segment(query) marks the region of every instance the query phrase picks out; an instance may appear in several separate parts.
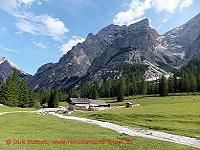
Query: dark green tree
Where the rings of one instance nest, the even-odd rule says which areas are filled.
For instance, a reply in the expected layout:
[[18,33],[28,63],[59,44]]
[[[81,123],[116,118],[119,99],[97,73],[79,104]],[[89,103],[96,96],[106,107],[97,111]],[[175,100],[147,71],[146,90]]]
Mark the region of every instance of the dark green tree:
[[18,106],[19,94],[19,88],[20,80],[18,74],[19,76],[19,72],[16,70],[14,70],[13,74],[11,76],[10,75],[6,81],[4,87],[5,85],[4,90],[6,91],[2,92],[5,94],[4,97],[7,101],[6,100],[5,105],[9,106],[16,107]]
[[159,92],[160,96],[167,96],[168,94],[168,83],[166,78],[163,74],[159,81]]
[[196,92],[197,88],[197,81],[196,77],[194,73],[189,73],[190,87],[190,92]]
[[32,95],[28,95],[30,94],[29,91],[27,80],[28,79],[22,79],[19,86],[19,93],[18,106],[21,107],[29,107],[30,102],[29,104],[29,102],[31,98]]
[[130,85],[130,95],[137,95],[137,92],[138,90],[135,78],[132,78],[132,83]]
[[105,88],[104,92],[105,90],[105,97],[110,97],[111,93],[111,80],[106,80],[104,87]]
[[200,89],[200,74],[195,75],[197,76],[197,90],[199,93]]
[[126,86],[124,78],[120,78],[122,79],[119,79],[118,83],[118,87],[117,98],[118,101],[123,101],[124,99],[125,93],[126,91],[125,90]]
[[140,94],[145,95],[147,94],[147,83],[143,77],[142,79],[141,84],[141,89],[142,93]]
[[54,108],[58,107],[59,103],[58,95],[58,91],[56,89],[52,89],[50,95],[48,103],[48,107],[50,108]]
[[0,103],[6,105],[8,100],[8,95],[7,97],[8,93],[7,94],[8,91],[5,83],[2,83],[1,87],[0,88]]
[[188,73],[187,74],[185,71],[184,76],[183,75],[181,79],[183,82],[182,88],[183,92],[190,92],[190,87],[191,87],[190,83],[191,85]]
[[180,87],[179,84],[179,80],[180,78],[175,74],[173,75],[174,83],[174,91],[177,92],[175,93],[180,92],[179,87]]
[[168,80],[168,92],[170,93],[174,93],[175,86],[174,88],[175,85],[174,82],[174,79],[172,75],[171,74]]
[[128,78],[127,77],[125,81],[126,85],[126,93],[125,94],[126,96],[130,96],[130,87],[129,89],[130,85],[130,79]]
[[98,88],[99,86],[98,81],[94,81],[92,89],[92,97],[90,98],[95,99],[99,98],[98,97]]

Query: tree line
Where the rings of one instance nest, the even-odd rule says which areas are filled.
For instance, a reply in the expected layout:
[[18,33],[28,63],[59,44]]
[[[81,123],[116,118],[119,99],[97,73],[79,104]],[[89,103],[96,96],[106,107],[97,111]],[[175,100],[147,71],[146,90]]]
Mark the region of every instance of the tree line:
[[138,77],[133,76],[128,78],[121,77],[120,79],[112,79],[101,81],[92,81],[86,82],[81,85],[79,90],[75,89],[71,89],[68,95],[71,95],[68,97],[79,97],[97,99],[98,97],[101,98],[117,98],[118,101],[123,101],[123,100],[125,96],[146,95],[158,94],[161,96],[167,96],[169,92],[170,93],[181,93],[185,92],[187,93],[200,92],[200,75],[197,73],[192,73],[185,71],[182,70],[181,72],[174,74],[172,74],[167,78],[163,75],[158,79],[154,81],[145,81],[145,80],[142,76]]
[[12,75],[9,76],[5,82],[1,83],[0,88],[0,103],[5,105],[7,106],[16,107],[20,107],[24,108],[29,107],[34,107],[38,108],[42,106],[46,107],[55,108],[53,107],[58,107],[59,103],[59,101],[66,101],[66,95],[62,94],[64,93],[59,90],[55,89],[43,89],[39,92],[37,93],[35,92],[29,87],[27,78],[22,78],[19,76],[19,72],[16,70],[14,70],[12,74]]
[[145,95],[158,94],[161,96],[165,96],[169,93],[178,93],[187,92],[185,93],[194,92],[200,92],[200,75],[196,72],[190,72],[185,70],[181,70],[180,72],[170,75],[167,79],[163,74],[158,80],[146,82],[142,75],[137,76],[133,75],[128,77],[122,77],[118,79],[99,80],[93,81],[84,82],[77,88],[72,88],[67,91],[63,91],[56,89],[41,89],[40,92],[36,93],[29,88],[27,78],[20,78],[18,72],[14,71],[12,75],[5,81],[7,82],[2,83],[0,87],[0,103],[8,106],[19,107],[34,107],[32,106],[38,107],[42,106],[43,107],[58,107],[59,101],[67,101],[71,97],[78,97],[95,99],[100,98],[115,98],[119,101],[123,101],[125,96]]
[[8,106],[17,107],[33,107],[35,104],[35,100],[37,96],[33,91],[29,88],[27,79],[25,78],[21,79],[19,76],[19,72],[15,70],[11,76],[10,75],[6,81],[7,82],[2,83],[0,87],[0,103]]

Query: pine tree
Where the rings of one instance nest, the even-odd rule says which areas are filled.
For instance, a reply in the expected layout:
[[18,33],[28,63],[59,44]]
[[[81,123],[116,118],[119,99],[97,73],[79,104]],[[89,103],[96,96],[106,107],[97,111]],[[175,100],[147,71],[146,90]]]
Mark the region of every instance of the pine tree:
[[180,77],[179,84],[180,85],[179,88],[179,92],[186,92],[187,86],[188,82],[187,84],[185,78],[186,80],[185,76],[186,77],[184,73],[182,72]]
[[153,85],[153,90],[154,92],[152,93],[157,94],[159,93],[159,80],[156,80]]
[[159,81],[159,92],[160,96],[166,96],[168,93],[168,84],[166,79],[164,75],[163,74]]
[[8,100],[8,95],[7,97],[8,92],[7,94],[8,91],[6,86],[5,83],[2,83],[1,87],[0,88],[0,103],[6,105]]
[[59,103],[58,95],[58,91],[53,89],[52,88],[50,95],[50,97],[48,103],[48,107],[50,108],[54,108],[58,107]]
[[105,97],[110,97],[111,93],[111,80],[107,80],[105,83],[105,87],[104,85],[105,91]]
[[179,92],[179,80],[177,75],[175,74],[173,75],[174,83],[174,90],[176,93]]
[[20,79],[19,74],[20,73],[16,70],[14,70],[12,75],[9,76],[5,83],[3,83],[0,89],[0,103],[3,103],[4,105],[16,107],[30,107],[34,106],[34,98],[33,96],[34,92],[29,89],[27,79]]
[[82,83],[81,90],[81,95],[79,95],[83,98],[88,98],[88,93],[90,92],[89,89],[89,84],[88,83],[84,83],[83,85]]
[[29,91],[28,84],[26,79],[22,79],[21,83],[20,81],[19,89],[19,93],[18,106],[21,107],[29,107],[29,101],[30,97],[29,93],[30,95]]
[[168,92],[170,93],[174,93],[174,87],[175,89],[174,85],[175,86],[174,84],[174,80],[172,75],[171,74],[168,80]]
[[188,73],[184,73],[184,75],[182,79],[184,82],[184,92],[190,92],[190,90],[191,84],[190,86],[191,83],[190,82]]
[[99,86],[97,81],[96,80],[93,84],[92,91],[92,99],[97,99],[98,97],[98,86]]
[[152,94],[152,83],[151,82],[147,82],[147,94],[150,94],[148,95]]
[[200,74],[197,74],[197,90],[199,93],[200,89]]
[[197,81],[195,75],[192,73],[189,74],[190,86],[190,92],[196,92],[197,86]]
[[126,96],[130,96],[130,87],[129,89],[130,85],[130,81],[129,78],[126,78]]
[[132,79],[131,88],[130,86],[131,90],[130,88],[131,94],[132,95],[137,95],[138,88],[137,87],[135,78]]
[[40,103],[42,104],[44,104],[48,103],[50,96],[51,91],[52,90],[48,89],[43,88],[40,93],[40,97],[39,95],[40,99]]
[[14,70],[13,74],[9,77],[8,78],[6,81],[4,91],[5,89],[4,94],[5,94],[4,96],[6,100],[7,100],[5,105],[10,106],[16,107],[18,106],[19,94],[19,88],[20,80],[18,74],[19,74],[18,71]]
[[118,83],[118,87],[117,98],[118,101],[123,101],[124,100],[125,90],[126,87],[124,86],[126,86],[125,81],[123,78],[121,78]]
[[38,100],[38,95],[35,93],[30,89],[28,91],[28,107],[34,107],[36,103],[40,106],[40,104]]
[[142,95],[146,95],[147,93],[147,84],[145,80],[144,79],[143,77],[141,84],[142,89],[141,92],[142,90]]

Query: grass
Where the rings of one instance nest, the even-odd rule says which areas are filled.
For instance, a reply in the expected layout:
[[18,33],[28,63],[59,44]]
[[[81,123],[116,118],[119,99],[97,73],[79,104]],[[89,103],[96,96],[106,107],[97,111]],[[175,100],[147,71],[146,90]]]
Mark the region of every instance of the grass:
[[[130,108],[124,108],[107,110],[103,111],[89,112],[76,112],[71,115],[73,115],[85,117],[104,121],[108,121],[123,125],[126,125],[134,127],[139,127],[163,131],[170,133],[199,138],[200,136],[200,95],[191,95],[189,96],[178,96],[156,97],[138,97],[134,98],[132,97],[126,98],[130,101],[136,104],[140,104],[140,107]],[[111,102],[112,105],[120,105],[126,102],[114,103],[113,104],[113,100],[106,100],[107,102]]]
[[[19,145],[13,144],[13,139],[20,139],[29,140],[27,139],[36,140],[45,140],[49,141],[57,139],[70,140],[82,140],[80,139],[89,140],[108,140],[117,139],[124,140],[130,137],[126,135],[119,134],[111,130],[92,125],[79,122],[66,120],[47,115],[43,116],[37,114],[25,113],[16,113],[14,114],[9,114],[0,116],[0,122],[1,126],[0,131],[0,149],[9,150],[54,150],[56,149],[63,150],[65,149],[70,150],[78,149],[83,150],[88,150],[92,149],[99,150],[127,150],[131,149],[144,150],[162,150],[166,149],[181,150],[195,150],[195,148],[190,147],[162,141],[155,140],[136,137],[131,137],[133,139],[133,144],[115,145],[111,145],[107,144],[103,145],[61,145],[63,144],[57,145],[50,144],[48,145],[41,145],[33,144],[29,145],[25,144],[23,145]],[[5,140],[10,139],[12,143],[10,145],[6,145]]]
[[34,108],[26,108],[12,107],[4,106],[0,106],[0,112],[6,112],[19,111],[32,111],[37,109]]
[[59,102],[59,106],[68,107],[68,103],[66,102]]

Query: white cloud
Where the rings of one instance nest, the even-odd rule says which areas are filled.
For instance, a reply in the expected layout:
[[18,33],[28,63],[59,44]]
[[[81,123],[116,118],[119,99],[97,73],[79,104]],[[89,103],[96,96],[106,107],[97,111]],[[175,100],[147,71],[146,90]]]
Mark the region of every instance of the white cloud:
[[161,12],[174,13],[177,8],[182,8],[189,7],[193,2],[193,0],[155,0],[143,0],[145,1],[137,0],[132,0],[129,5],[127,10],[117,13],[114,18],[113,21],[114,24],[123,25],[129,25],[144,17],[145,13],[147,10],[152,9],[156,11],[157,12]]
[[33,41],[33,44],[38,47],[40,48],[44,48],[43,49],[48,47],[44,44],[44,43],[36,41]]
[[5,51],[14,52],[20,52],[17,50],[8,48],[4,48]]
[[19,4],[32,5],[32,3],[36,0],[18,0]]
[[17,50],[13,49],[1,46],[0,45],[0,50],[1,50],[9,52],[20,52]]
[[193,4],[193,0],[185,0],[181,3],[180,8],[182,11],[183,9],[188,7]]
[[62,45],[61,50],[62,53],[64,54],[68,52],[68,51],[72,49],[72,47],[78,44],[79,43],[81,43],[85,41],[85,38],[78,36],[72,36],[72,40],[71,38],[67,43]]
[[16,0],[1,0],[0,9],[9,13],[13,15],[16,13],[17,13],[17,9],[18,1]]
[[115,16],[113,22],[114,24],[123,25],[129,25],[135,22],[139,19],[144,16],[145,12],[145,10],[149,8],[150,6],[150,5],[149,1],[142,2],[138,0],[132,0],[132,1],[129,6],[128,10],[120,12]]
[[28,17],[22,18],[16,23],[17,28],[21,30],[19,31],[30,33],[36,35],[44,35],[53,37],[54,39],[58,38],[62,36],[67,32],[69,31],[68,29],[62,21],[57,18],[54,18],[50,16],[46,15],[36,16],[32,14],[29,14]]
[[[52,37],[54,39],[58,39],[64,35],[65,33],[69,31],[69,30],[65,25],[59,18],[55,18],[46,14],[44,15],[36,15],[32,13],[29,13],[24,11],[20,11],[21,6],[23,5],[28,6],[28,5],[32,5],[35,1],[40,2],[40,0],[1,0],[1,2],[0,9],[7,12],[12,15],[16,17],[18,21],[16,24],[16,26],[21,32],[25,32],[36,35],[43,35]],[[46,1],[48,0],[44,0]]]

